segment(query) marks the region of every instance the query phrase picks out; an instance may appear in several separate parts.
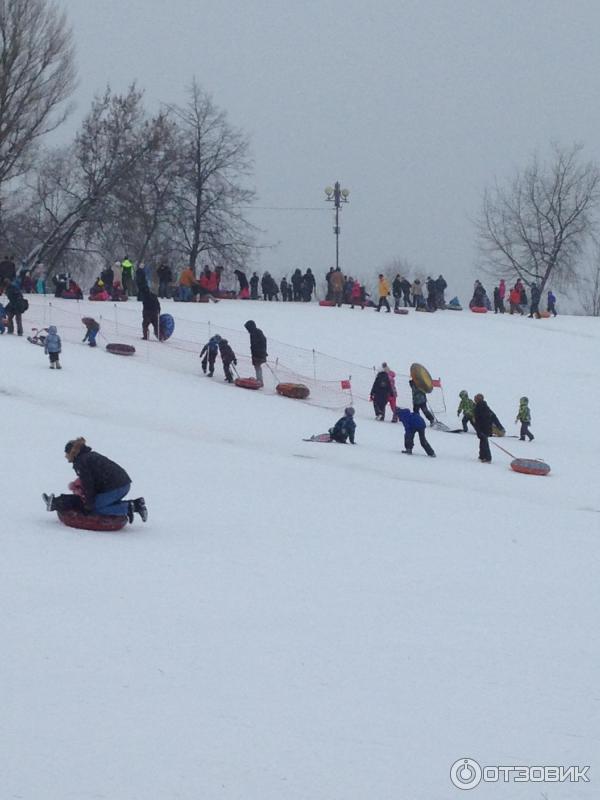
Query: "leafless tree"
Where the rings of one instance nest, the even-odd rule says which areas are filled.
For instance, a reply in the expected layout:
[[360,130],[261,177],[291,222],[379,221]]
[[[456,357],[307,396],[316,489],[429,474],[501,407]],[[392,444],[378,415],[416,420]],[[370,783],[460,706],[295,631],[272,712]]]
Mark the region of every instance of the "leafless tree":
[[594,227],[593,216],[600,194],[600,175],[597,167],[593,162],[582,163],[580,159],[581,145],[575,145],[568,149],[553,145],[551,161],[543,163],[537,157],[506,186],[497,185],[485,192],[481,217],[478,223],[478,233],[483,267],[493,276],[511,279],[521,278],[527,284],[537,283],[541,292],[550,279],[559,287],[573,286],[585,244]]
[[53,130],[63,122],[69,110],[62,105],[73,91],[76,82],[72,33],[64,14],[59,12],[55,4],[46,0],[0,0],[0,235],[2,231],[1,205],[4,185],[11,179],[22,174],[30,167],[35,148],[41,137]]
[[596,251],[594,261],[588,265],[588,268],[581,280],[578,288],[578,292],[581,303],[581,307],[585,315],[589,316],[600,317],[600,246]]
[[169,207],[169,224],[173,245],[179,249],[193,268],[202,253],[212,262],[226,266],[243,265],[248,258],[253,245],[254,227],[244,218],[243,207],[249,205],[254,197],[254,191],[244,186],[243,181],[250,175],[252,166],[247,137],[228,122],[226,114],[215,105],[210,95],[204,92],[194,79],[189,91],[189,101],[185,107],[169,107],[179,129],[179,145],[180,169],[175,192]]
[[156,126],[154,146],[143,153],[141,157],[123,180],[119,181],[105,207],[105,211],[98,234],[107,244],[111,241],[110,256],[117,257],[114,245],[118,244],[119,253],[129,253],[136,262],[143,262],[149,253],[164,253],[169,247],[166,227],[167,211],[173,201],[181,166],[178,148],[179,142],[175,124],[164,115],[161,126]]
[[109,200],[121,183],[125,183],[145,155],[156,148],[164,121],[163,114],[147,120],[142,102],[142,92],[132,85],[126,94],[116,96],[107,89],[104,95],[95,99],[90,112],[85,119],[72,147],[49,154],[38,172],[31,212],[33,219],[37,220],[38,244],[29,256],[30,264],[40,261],[45,264],[50,275],[71,247],[92,250],[95,235],[108,210]]

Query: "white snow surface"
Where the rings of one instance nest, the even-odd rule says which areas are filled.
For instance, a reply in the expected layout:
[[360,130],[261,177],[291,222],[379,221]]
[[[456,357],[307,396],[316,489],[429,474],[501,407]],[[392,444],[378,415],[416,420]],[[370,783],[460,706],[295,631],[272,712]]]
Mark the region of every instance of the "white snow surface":
[[[0,408],[3,422],[1,635],[0,683],[2,690],[0,798],[27,800],[213,800],[430,800],[466,796],[449,782],[450,765],[466,756],[484,765],[590,765],[590,783],[482,784],[470,794],[483,798],[589,798],[598,797],[600,724],[598,609],[600,601],[600,505],[597,470],[600,321],[564,316],[545,320],[446,312],[401,316],[300,304],[225,301],[215,304],[162,304],[177,320],[170,342],[140,342],[141,307],[33,298],[24,328],[55,323],[63,337],[62,372],[50,371],[43,350],[16,336],[1,336]],[[353,372],[334,359],[370,366],[386,361],[402,376],[416,360],[442,379],[449,414],[440,418],[455,428],[459,390],[482,391],[511,434],[520,396],[529,396],[536,439],[532,444],[506,438],[499,443],[517,456],[542,458],[553,467],[548,478],[511,472],[510,457],[493,447],[493,464],[478,463],[476,436],[427,431],[438,459],[402,455],[402,426],[376,422],[366,400],[357,401],[357,446],[304,443],[302,438],[331,427],[348,401],[338,392],[338,408],[282,398],[270,391],[252,392],[225,384],[219,360],[214,379],[203,378],[197,355],[209,331],[226,333],[248,375],[248,337],[242,324],[251,317],[266,332],[271,356],[284,349],[300,374],[314,375],[313,348],[330,356],[332,383]],[[150,516],[115,535],[67,529],[41,504],[42,491],[64,492],[74,472],[63,456],[64,442],[82,434],[93,448],[122,464],[133,477],[132,496],[145,495]],[[103,317],[96,351],[81,343],[83,315]],[[104,351],[107,340],[135,343],[139,351],[130,359]]]

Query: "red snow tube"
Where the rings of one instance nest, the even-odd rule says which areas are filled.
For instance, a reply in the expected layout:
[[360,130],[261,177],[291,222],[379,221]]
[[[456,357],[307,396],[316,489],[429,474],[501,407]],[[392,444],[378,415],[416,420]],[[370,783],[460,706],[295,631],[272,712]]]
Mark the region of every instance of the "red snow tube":
[[235,385],[242,388],[251,389],[258,389],[262,387],[262,384],[255,378],[250,377],[248,378],[239,378],[235,379]]
[[513,470],[521,473],[533,475],[547,475],[551,470],[550,466],[546,463],[542,461],[522,458],[515,458],[510,465]]
[[118,343],[110,343],[106,345],[106,350],[111,353],[116,354],[127,356],[131,356],[136,352],[134,347],[130,345]]
[[303,384],[293,383],[279,383],[276,387],[277,394],[287,397],[297,399],[306,399],[310,394],[309,387]]
[[488,309],[484,307],[480,307],[475,306],[471,307],[471,311],[475,313],[487,313]]
[[318,302],[320,306],[328,307],[332,307],[336,305],[335,304],[334,302],[330,300],[322,300]]
[[73,510],[64,512],[57,512],[59,520],[65,525],[69,527],[86,530],[103,532],[118,531],[124,528],[128,521],[127,516],[114,516],[94,514],[85,514]]

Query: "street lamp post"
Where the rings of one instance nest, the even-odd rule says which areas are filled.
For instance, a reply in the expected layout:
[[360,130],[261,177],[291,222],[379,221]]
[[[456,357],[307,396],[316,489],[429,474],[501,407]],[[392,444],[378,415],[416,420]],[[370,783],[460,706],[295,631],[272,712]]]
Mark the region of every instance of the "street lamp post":
[[339,181],[336,181],[333,188],[330,186],[325,187],[326,201],[334,203],[335,211],[335,225],[333,229],[336,237],[336,271],[339,267],[339,237],[340,231],[339,218],[339,214],[341,207],[341,203],[349,203],[349,190],[345,189],[341,189]]

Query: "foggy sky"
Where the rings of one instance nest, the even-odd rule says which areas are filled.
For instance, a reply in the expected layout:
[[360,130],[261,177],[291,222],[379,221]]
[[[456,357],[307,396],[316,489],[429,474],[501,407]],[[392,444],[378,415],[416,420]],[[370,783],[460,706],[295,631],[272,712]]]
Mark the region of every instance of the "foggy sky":
[[147,105],[184,101],[184,90],[194,75],[228,113],[230,121],[250,134],[259,207],[316,207],[310,211],[254,209],[248,217],[263,230],[258,267],[288,277],[293,268],[311,266],[319,277],[334,261],[333,215],[322,189],[337,180],[352,193],[341,215],[341,266],[346,273],[367,277],[398,256],[411,260],[426,274],[445,273],[451,294],[466,295],[473,279],[476,254],[473,219],[477,216],[484,186],[525,164],[536,150],[544,151],[551,141],[585,144],[585,157],[599,159],[600,3],[556,0],[449,0],[373,0],[369,3],[356,0],[234,0],[61,0],[75,31],[80,82],[75,97],[77,108],[68,132],[86,111],[94,93],[110,82],[113,89],[124,89],[134,78],[146,90]]

